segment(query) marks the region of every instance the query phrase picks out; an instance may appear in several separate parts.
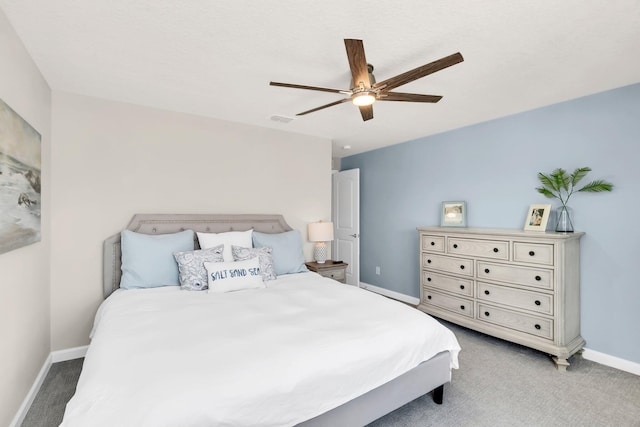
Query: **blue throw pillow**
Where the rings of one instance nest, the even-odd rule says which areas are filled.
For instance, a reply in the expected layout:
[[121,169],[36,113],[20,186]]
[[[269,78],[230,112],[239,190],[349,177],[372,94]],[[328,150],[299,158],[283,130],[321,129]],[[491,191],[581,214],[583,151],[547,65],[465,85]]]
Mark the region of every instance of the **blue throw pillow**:
[[287,232],[271,234],[254,231],[252,238],[254,247],[272,247],[272,252],[273,264],[276,275],[304,272],[308,271],[305,265],[305,261],[302,246],[301,233],[297,230],[293,230]]
[[192,251],[194,247],[194,231],[188,230],[172,234],[150,235],[126,230],[121,233],[122,273],[120,287],[126,289],[145,288],[180,285],[178,265],[174,257],[174,252]]

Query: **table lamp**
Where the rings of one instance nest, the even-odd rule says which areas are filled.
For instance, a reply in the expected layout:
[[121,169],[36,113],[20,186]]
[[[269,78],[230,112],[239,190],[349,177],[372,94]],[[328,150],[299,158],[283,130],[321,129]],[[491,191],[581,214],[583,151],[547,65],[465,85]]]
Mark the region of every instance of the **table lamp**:
[[334,240],[333,226],[332,222],[321,222],[310,223],[308,226],[308,235],[309,241],[316,242],[314,249],[314,257],[316,262],[320,264],[325,263],[327,256],[326,242]]

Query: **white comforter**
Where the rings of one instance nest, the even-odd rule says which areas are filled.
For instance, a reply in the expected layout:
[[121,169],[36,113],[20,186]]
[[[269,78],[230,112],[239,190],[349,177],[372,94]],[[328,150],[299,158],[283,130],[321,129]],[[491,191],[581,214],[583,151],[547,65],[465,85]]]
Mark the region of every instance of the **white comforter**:
[[313,273],[282,276],[265,288],[219,294],[181,291],[178,287],[117,291],[104,302],[97,314],[92,339],[75,394],[67,406],[62,426],[154,426],[290,426],[319,415],[391,380],[445,349],[451,351],[451,366],[457,369],[457,356],[460,348],[452,332],[424,313],[370,292],[341,284]]

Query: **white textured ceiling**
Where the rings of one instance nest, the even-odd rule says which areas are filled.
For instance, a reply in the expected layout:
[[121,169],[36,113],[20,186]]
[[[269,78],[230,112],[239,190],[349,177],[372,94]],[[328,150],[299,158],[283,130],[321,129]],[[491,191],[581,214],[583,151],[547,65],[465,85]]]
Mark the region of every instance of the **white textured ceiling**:
[[[0,5],[53,89],[333,139],[333,156],[340,157],[543,106],[640,81],[640,0],[521,0],[407,0],[403,1],[285,0],[260,1],[233,0],[0,0]],[[375,119],[363,123],[356,107],[346,103],[295,119],[286,125],[269,119],[274,115],[289,116],[340,99],[341,95],[268,86],[269,80],[336,88],[348,88],[350,77],[343,38],[363,38],[368,62],[373,63],[378,81],[459,51],[466,61],[401,87],[396,90],[445,96],[438,104],[383,102],[374,104]]]

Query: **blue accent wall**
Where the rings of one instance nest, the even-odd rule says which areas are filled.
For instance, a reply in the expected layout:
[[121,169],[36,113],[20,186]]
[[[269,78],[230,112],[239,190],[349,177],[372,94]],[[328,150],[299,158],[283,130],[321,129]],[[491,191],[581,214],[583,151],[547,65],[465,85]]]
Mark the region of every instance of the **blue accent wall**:
[[[360,168],[361,183],[361,281],[369,284],[415,297],[419,297],[418,226],[439,226],[441,201],[462,200],[467,202],[469,227],[523,228],[528,205],[536,203],[558,203],[535,192],[538,172],[550,172],[558,166],[570,171],[586,165],[594,169],[585,180],[606,179],[616,184],[612,193],[577,193],[570,200],[575,230],[587,232],[581,242],[581,329],[588,348],[640,364],[640,223],[636,221],[640,212],[640,83],[620,88],[344,158],[341,163],[341,170]],[[381,266],[381,275],[375,275],[375,266]]]

